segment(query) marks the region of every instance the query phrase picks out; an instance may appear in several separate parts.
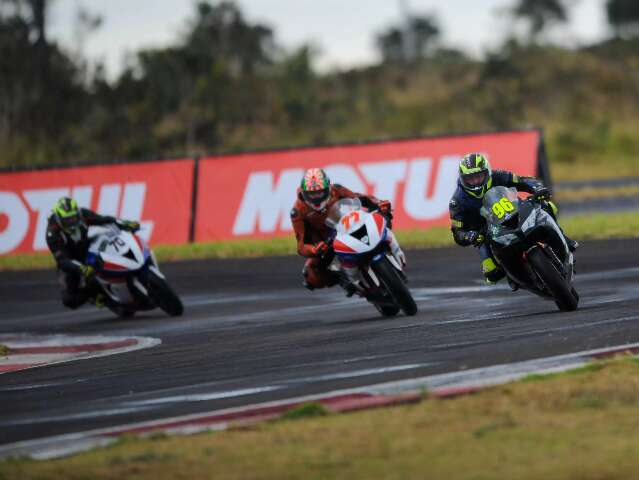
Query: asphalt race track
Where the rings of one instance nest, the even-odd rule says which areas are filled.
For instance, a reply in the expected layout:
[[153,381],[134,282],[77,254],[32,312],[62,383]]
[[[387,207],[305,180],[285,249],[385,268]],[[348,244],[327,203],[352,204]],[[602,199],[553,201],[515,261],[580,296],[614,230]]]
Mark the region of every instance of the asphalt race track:
[[416,317],[384,319],[365,301],[345,298],[339,287],[326,291],[309,292],[301,287],[301,259],[293,257],[185,262],[165,265],[163,270],[185,301],[185,316],[172,320],[159,311],[140,314],[132,319],[118,320],[110,312],[87,307],[75,312],[66,311],[60,303],[54,272],[17,272],[0,274],[0,333],[43,333],[133,335],[161,338],[163,344],[143,350],[0,375],[0,444],[183,414],[199,412],[419,376],[549,356],[639,341],[639,251],[636,240],[583,242],[578,254],[577,288],[582,297],[579,311],[559,314],[554,304],[524,292],[511,293],[506,286],[489,288],[482,284],[477,251],[459,248],[408,252],[410,285],[420,310]]

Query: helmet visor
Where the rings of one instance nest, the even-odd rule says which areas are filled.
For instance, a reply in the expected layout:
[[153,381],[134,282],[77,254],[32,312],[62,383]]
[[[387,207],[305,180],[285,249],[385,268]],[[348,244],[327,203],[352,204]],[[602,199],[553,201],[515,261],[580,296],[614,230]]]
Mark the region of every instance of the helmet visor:
[[319,190],[311,191],[304,191],[303,196],[306,202],[311,205],[317,208],[321,207],[326,200],[328,199],[329,195],[329,189],[327,188]]
[[483,170],[481,171],[462,175],[461,179],[464,185],[470,188],[475,188],[482,187],[486,183],[488,176],[488,170]]
[[80,218],[78,213],[77,213],[64,217],[59,218],[62,229],[66,231],[72,231],[79,227],[80,223]]

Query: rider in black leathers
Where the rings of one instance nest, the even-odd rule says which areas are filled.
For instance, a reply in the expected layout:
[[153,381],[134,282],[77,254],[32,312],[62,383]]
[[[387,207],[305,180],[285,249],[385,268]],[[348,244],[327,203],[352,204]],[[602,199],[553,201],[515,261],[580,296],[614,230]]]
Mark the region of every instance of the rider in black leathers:
[[116,224],[120,229],[135,232],[141,227],[138,222],[121,220],[111,216],[103,216],[84,208],[79,208],[76,201],[67,197],[62,197],[56,203],[48,220],[46,235],[47,244],[55,259],[61,282],[63,286],[62,294],[62,302],[67,308],[76,309],[91,299],[99,306],[104,303],[104,296],[99,293],[99,287],[93,277],[94,272],[92,267],[83,263],[86,257],[89,246],[88,235],[88,227],[92,225]]

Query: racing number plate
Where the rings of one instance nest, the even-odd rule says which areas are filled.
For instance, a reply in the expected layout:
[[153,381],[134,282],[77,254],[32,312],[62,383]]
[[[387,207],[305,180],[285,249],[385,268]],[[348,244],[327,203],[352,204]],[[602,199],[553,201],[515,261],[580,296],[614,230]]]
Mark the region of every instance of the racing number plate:
[[503,218],[506,214],[514,210],[514,206],[508,198],[504,197],[497,202],[492,205],[492,211],[497,217],[499,219]]

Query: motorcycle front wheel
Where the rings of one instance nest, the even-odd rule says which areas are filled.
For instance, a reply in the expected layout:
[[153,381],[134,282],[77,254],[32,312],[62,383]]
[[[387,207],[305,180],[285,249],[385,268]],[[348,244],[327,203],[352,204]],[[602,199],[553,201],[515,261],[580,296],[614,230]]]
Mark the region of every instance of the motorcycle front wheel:
[[381,305],[375,304],[374,306],[382,316],[387,317],[392,317],[398,314],[400,310],[399,306],[392,305],[394,306],[388,305]]
[[157,306],[170,316],[180,316],[183,312],[183,305],[181,300],[166,281],[166,280],[157,275],[152,271],[148,271],[147,286],[150,298]]
[[563,277],[543,251],[541,248],[535,248],[528,253],[528,261],[554,298],[557,306],[561,311],[573,311],[577,309],[578,305],[578,296],[573,293],[574,289]]
[[414,316],[417,312],[417,306],[405,282],[396,269],[390,262],[385,255],[382,259],[377,262],[373,263],[372,267],[379,280],[384,286],[386,290],[401,309],[407,316]]

